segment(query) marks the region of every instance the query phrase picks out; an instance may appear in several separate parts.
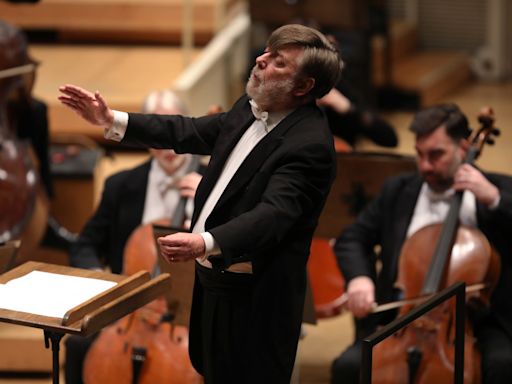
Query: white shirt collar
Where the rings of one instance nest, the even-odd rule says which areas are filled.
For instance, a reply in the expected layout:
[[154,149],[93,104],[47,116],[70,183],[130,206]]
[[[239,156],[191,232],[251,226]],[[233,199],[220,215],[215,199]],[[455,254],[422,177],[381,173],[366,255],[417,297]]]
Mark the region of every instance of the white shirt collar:
[[293,111],[293,109],[282,111],[276,112],[272,112],[262,111],[254,100],[250,99],[249,102],[251,106],[251,109],[256,119],[260,120],[264,123],[265,129],[267,133],[277,126],[283,119]]

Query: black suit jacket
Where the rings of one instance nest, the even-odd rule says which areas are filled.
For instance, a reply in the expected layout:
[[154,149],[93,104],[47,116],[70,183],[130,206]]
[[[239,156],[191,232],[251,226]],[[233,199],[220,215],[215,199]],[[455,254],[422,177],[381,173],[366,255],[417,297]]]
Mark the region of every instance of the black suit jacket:
[[[380,257],[382,268],[376,280],[376,302],[385,302],[393,299],[393,284],[397,278],[399,256],[421,187],[422,181],[419,175],[410,173],[393,177],[386,182],[380,193],[357,218],[356,222],[347,228],[336,241],[335,250],[339,265],[347,282],[357,276],[363,275],[375,278],[375,255],[373,251],[375,245],[380,245]],[[477,217],[478,227],[501,256],[501,274],[491,300],[491,310],[500,320],[504,326],[512,328],[512,303],[509,296],[512,291],[512,236],[510,236],[510,225],[512,221],[512,178],[502,175],[485,173],[486,177],[500,190],[501,198],[499,205],[494,211],[477,202]]]
[[141,165],[129,170],[119,172],[107,178],[99,206],[93,215],[88,221],[81,232],[76,242],[72,244],[70,251],[70,265],[81,268],[101,268],[107,264],[113,273],[121,273],[123,265],[123,253],[126,242],[133,231],[141,224],[145,201],[146,191],[151,161],[147,161]]
[[[250,260],[253,264],[253,271],[256,282],[253,292],[254,313],[249,344],[252,349],[246,356],[263,370],[272,367],[274,371],[291,372],[301,325],[306,279],[306,264],[313,232],[335,174],[335,155],[332,137],[324,116],[313,102],[295,110],[258,143],[238,169],[206,221],[205,226],[219,244],[222,253],[221,258],[224,268],[238,261]],[[211,160],[196,193],[193,226],[229,155],[243,134],[254,120],[247,97],[243,96],[227,113],[197,118],[170,116],[130,114],[124,142],[156,147],[172,147],[175,151],[211,155]],[[202,372],[199,319],[201,308],[201,287],[196,279],[190,329],[190,346],[191,360],[198,371]]]

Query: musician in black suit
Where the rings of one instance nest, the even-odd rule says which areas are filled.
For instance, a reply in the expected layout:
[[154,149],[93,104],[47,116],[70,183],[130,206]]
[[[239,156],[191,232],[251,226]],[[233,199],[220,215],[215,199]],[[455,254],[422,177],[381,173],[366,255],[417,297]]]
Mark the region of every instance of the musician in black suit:
[[[144,163],[131,169],[118,172],[108,177],[105,183],[99,206],[87,223],[70,249],[70,266],[89,269],[102,269],[106,267],[114,273],[123,273],[123,257],[125,246],[130,236],[140,225],[163,219],[171,219],[181,197],[190,198],[186,208],[186,221],[189,222],[193,209],[192,199],[201,177],[199,173],[188,171],[193,159],[191,155],[178,155],[174,151],[165,149],[150,149],[151,157]],[[82,363],[90,345],[96,336],[89,338],[71,336],[66,339],[66,352],[65,379],[68,384],[82,383]],[[145,112],[174,114],[186,112],[184,105],[174,93],[168,90],[151,92],[145,100],[143,108]]]
[[190,355],[195,368],[205,376],[206,383],[289,383],[299,336],[305,295],[306,265],[313,232],[335,174],[335,157],[332,137],[324,116],[315,104],[315,99],[327,93],[337,81],[341,68],[341,61],[337,52],[324,36],[315,30],[297,25],[287,25],[276,30],[269,38],[267,51],[257,58],[246,88],[248,95],[240,98],[228,112],[199,118],[113,113],[98,92],[94,94],[72,85],[61,86],[61,101],[89,121],[107,129],[107,136],[127,143],[159,147],[173,147],[176,151],[211,155],[210,163],[197,190],[191,234],[179,233],[160,239],[160,250],[169,262],[196,259],[196,276],[190,326]]
[[[512,221],[512,178],[504,175],[483,172],[470,164],[462,164],[469,146],[467,139],[470,132],[466,118],[455,104],[442,104],[420,111],[413,120],[411,130],[416,136],[415,148],[417,153],[418,173],[402,174],[387,181],[376,198],[341,235],[336,241],[334,249],[340,267],[347,282],[348,308],[356,318],[356,341],[334,361],[332,368],[332,383],[358,383],[361,354],[361,338],[374,331],[379,322],[385,322],[390,319],[381,315],[369,314],[373,304],[394,301],[394,284],[397,279],[400,252],[403,242],[426,225],[443,221],[449,206],[449,200],[455,191],[465,190],[459,221],[466,226],[478,228],[501,255],[501,275],[491,298],[491,303],[488,313],[474,313],[474,328],[482,355],[482,375],[484,383],[508,382],[512,376],[512,303],[509,296],[512,291],[512,239],[509,228]],[[377,255],[373,252],[377,244],[381,248],[378,257],[381,267],[378,274],[376,268]]]

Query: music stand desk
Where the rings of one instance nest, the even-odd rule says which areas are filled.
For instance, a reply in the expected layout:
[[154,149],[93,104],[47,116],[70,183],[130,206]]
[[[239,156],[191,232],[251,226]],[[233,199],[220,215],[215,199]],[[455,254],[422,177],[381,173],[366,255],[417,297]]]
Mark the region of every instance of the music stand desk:
[[170,288],[170,274],[162,274],[152,280],[148,271],[142,271],[128,277],[100,271],[88,270],[39,262],[29,261],[5,273],[0,276],[0,283],[4,284],[11,280],[25,275],[35,270],[45,272],[81,277],[93,278],[117,282],[115,286],[103,292],[67,311],[63,318],[51,317],[0,308],[0,321],[43,329],[47,349],[51,340],[52,346],[53,372],[53,383],[57,384],[59,380],[59,347],[60,339],[67,333],[88,336],[100,330],[104,327],[164,294]]

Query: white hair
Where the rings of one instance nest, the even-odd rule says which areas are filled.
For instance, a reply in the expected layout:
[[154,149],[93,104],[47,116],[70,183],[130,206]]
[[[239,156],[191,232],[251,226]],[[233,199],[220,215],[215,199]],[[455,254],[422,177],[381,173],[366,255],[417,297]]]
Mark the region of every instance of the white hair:
[[142,113],[155,113],[157,110],[160,113],[166,113],[166,111],[171,111],[170,114],[177,114],[175,113],[185,114],[187,113],[186,106],[174,92],[168,89],[163,90],[159,90],[153,91],[149,94],[148,94],[143,103],[142,108]]

